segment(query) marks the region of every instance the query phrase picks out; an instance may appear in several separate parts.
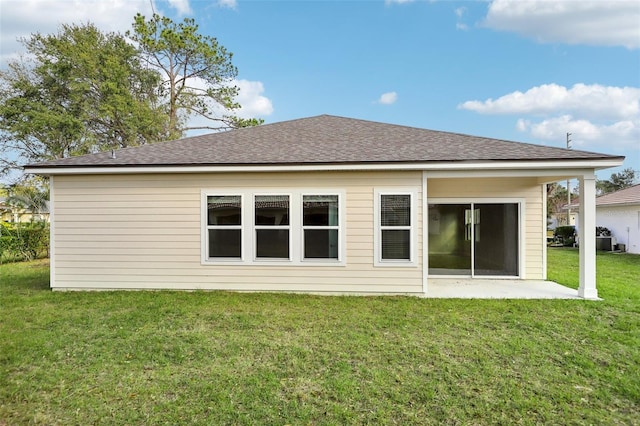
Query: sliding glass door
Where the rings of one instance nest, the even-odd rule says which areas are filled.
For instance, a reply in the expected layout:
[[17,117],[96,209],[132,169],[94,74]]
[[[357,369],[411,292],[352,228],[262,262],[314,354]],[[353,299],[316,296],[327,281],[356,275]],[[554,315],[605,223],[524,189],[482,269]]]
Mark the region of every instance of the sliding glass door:
[[472,275],[471,260],[471,241],[469,237],[470,228],[467,223],[470,209],[470,204],[429,204],[428,234],[429,260],[429,275]]
[[457,204],[442,203],[429,205],[428,215],[429,275],[492,276],[518,276],[519,242],[519,203],[461,203]]

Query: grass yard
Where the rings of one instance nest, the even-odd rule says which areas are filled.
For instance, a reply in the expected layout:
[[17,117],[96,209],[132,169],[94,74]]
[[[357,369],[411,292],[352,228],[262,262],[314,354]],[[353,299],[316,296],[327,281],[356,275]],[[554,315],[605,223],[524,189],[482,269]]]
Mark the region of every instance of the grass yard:
[[[599,291],[604,302],[549,300],[450,300],[403,297],[330,297],[278,294],[239,294],[220,292],[49,292],[46,261],[0,265],[0,425],[245,424],[255,425],[316,424],[640,424],[640,255],[598,254]],[[549,256],[549,278],[570,286],[577,287],[577,250],[551,249]]]

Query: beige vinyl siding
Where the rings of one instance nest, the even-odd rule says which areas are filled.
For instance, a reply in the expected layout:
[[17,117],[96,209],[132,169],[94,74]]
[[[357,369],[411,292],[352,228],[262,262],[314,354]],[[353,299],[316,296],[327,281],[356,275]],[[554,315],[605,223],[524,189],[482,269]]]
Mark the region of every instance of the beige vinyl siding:
[[[422,293],[422,216],[420,211],[415,226],[418,251],[418,267],[374,267],[373,232],[374,192],[376,188],[414,188],[418,196],[416,204],[421,205],[421,172],[308,172],[304,173],[171,174],[55,176],[54,183],[55,202],[53,207],[56,221],[53,238],[54,250],[56,255],[53,287],[63,289],[132,289],[145,288],[196,289],[214,289],[248,291],[290,291],[380,293]],[[312,194],[313,190],[344,190],[345,196],[341,209],[346,209],[346,222],[343,230],[346,241],[346,264],[342,266],[289,266],[285,263],[217,265],[201,264],[201,214],[202,190],[218,190],[227,192],[235,190],[276,191],[280,188],[300,189]]]
[[524,252],[524,278],[529,279],[544,279],[543,242],[542,228],[544,230],[544,201],[540,185],[536,178],[519,178],[510,177],[506,178],[448,178],[428,179],[427,189],[429,198],[459,198],[475,200],[508,198],[523,199],[525,203],[524,226],[525,241]]

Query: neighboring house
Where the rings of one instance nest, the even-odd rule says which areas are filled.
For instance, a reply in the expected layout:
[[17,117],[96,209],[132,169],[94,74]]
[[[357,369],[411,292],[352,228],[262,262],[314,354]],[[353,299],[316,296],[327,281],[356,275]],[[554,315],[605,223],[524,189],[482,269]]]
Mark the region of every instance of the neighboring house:
[[13,219],[13,215],[10,207],[7,203],[5,197],[0,197],[0,221],[3,222],[11,222]]
[[48,210],[44,212],[34,213],[28,209],[11,205],[5,197],[0,197],[0,221],[10,223],[26,223],[36,221],[49,221],[49,215]]
[[[26,171],[51,177],[51,287],[57,289],[212,289],[246,291],[284,291],[332,293],[427,294],[429,282],[442,277],[519,279],[524,281],[546,279],[546,183],[572,178],[581,180],[581,222],[595,232],[595,170],[622,165],[621,157],[324,115],[125,149],[29,165]],[[580,297],[597,298],[595,275],[595,243],[580,245]]]
[[[549,228],[554,229],[560,226],[577,226],[577,221],[579,206],[579,200],[572,200],[570,205],[565,204],[560,207],[559,211],[550,214],[550,224]],[[570,210],[567,212],[568,208]]]
[[549,228],[554,230],[558,227],[563,226],[575,226],[577,230],[579,208],[580,204],[578,199],[573,198],[570,204],[564,203],[557,211],[550,214]]
[[635,185],[612,193],[601,196],[596,199],[596,225],[602,227],[608,228],[618,244],[624,244],[625,250],[631,253],[640,254],[640,184]]

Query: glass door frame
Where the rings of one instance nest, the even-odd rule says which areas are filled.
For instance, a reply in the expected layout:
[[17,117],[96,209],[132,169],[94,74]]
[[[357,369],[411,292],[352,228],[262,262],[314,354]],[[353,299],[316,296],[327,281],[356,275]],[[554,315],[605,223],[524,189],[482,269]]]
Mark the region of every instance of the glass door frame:
[[[490,279],[524,279],[525,251],[525,241],[526,237],[525,226],[525,218],[526,204],[524,198],[502,198],[498,197],[482,198],[441,198],[443,197],[432,198],[426,197],[424,216],[428,218],[430,204],[467,204],[470,206],[477,204],[516,204],[518,207],[518,242],[517,275],[476,275],[474,270],[475,256],[474,243],[471,244],[471,275],[457,275],[453,274],[449,275],[444,274],[440,275],[429,274],[429,219],[425,220],[424,229],[425,253],[425,266],[428,278],[467,278]],[[476,227],[472,225],[472,229]]]

